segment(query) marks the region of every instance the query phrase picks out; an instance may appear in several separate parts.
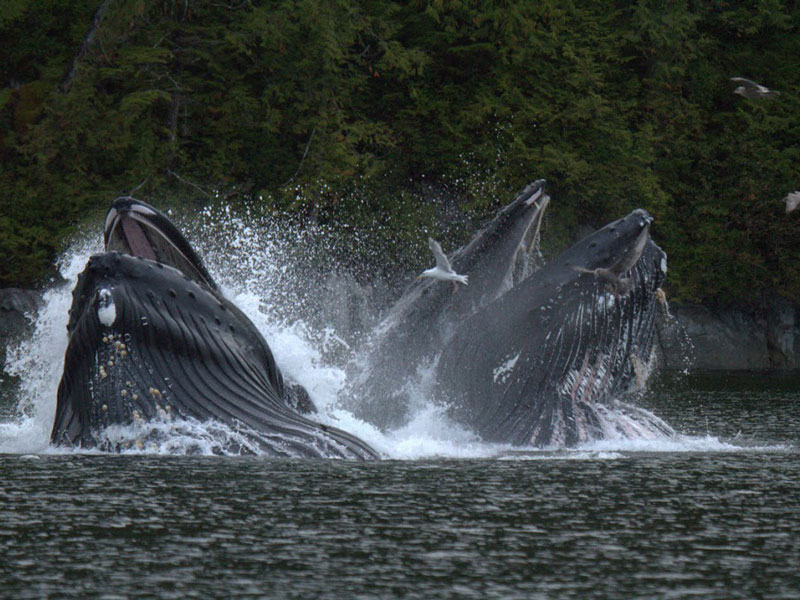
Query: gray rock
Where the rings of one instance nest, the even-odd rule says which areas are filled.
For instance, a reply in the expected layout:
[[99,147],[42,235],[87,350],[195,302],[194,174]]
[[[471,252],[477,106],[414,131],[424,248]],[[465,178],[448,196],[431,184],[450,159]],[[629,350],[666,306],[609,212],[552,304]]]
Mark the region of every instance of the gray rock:
[[767,347],[770,354],[770,361],[774,366],[784,368],[796,368],[798,364],[798,354],[800,342],[800,336],[798,336],[797,309],[795,305],[780,296],[772,295],[765,302]]
[[734,307],[720,308],[691,304],[671,305],[671,318],[665,318],[658,325],[658,363],[661,368],[669,370],[757,370],[797,368],[800,364],[800,331],[797,306],[789,301],[776,295],[768,295],[758,307]]

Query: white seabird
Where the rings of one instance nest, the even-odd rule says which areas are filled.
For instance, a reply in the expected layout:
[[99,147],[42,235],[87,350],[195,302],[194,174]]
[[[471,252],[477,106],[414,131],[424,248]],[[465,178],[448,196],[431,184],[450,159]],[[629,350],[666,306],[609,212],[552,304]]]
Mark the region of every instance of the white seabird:
[[793,211],[797,208],[800,203],[800,191],[789,192],[783,200],[786,206],[786,212],[787,214]]
[[741,77],[731,77],[730,80],[741,84],[743,84],[735,89],[733,93],[738,94],[744,97],[754,99],[767,98],[779,95],[780,92],[772,90],[751,80]]
[[417,278],[427,277],[444,281],[454,281],[454,289],[457,289],[457,282],[466,285],[468,284],[468,276],[455,273],[447,257],[443,252],[439,243],[432,238],[428,238],[428,245],[436,261],[436,267],[425,270]]

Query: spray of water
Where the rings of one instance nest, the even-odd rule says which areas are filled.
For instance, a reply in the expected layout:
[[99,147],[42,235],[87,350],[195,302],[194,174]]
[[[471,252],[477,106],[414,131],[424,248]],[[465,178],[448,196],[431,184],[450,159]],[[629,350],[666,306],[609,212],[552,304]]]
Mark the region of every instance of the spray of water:
[[47,448],[56,408],[56,394],[63,367],[63,358],[67,345],[67,318],[72,299],[71,291],[89,256],[102,249],[101,239],[84,238],[75,242],[59,261],[59,272],[64,281],[52,287],[45,292],[42,305],[38,312],[31,338],[20,341],[9,348],[6,360],[6,374],[19,378],[18,417],[12,421],[0,424],[0,453],[30,453],[43,451]]
[[[356,278],[332,260],[331,244],[340,243],[335,233],[320,227],[309,229],[261,216],[236,212],[224,205],[207,209],[191,218],[170,214],[194,244],[227,297],[240,307],[266,337],[284,374],[305,387],[319,410],[319,420],[358,435],[384,456],[403,460],[433,457],[530,459],[551,457],[612,459],[622,457],[618,450],[649,451],[729,451],[735,447],[707,436],[701,440],[680,437],[597,441],[569,451],[522,451],[508,446],[484,443],[472,432],[451,421],[442,407],[431,400],[432,369],[419,374],[419,379],[408,383],[412,392],[412,419],[397,430],[384,432],[358,419],[340,405],[340,396],[348,383],[345,365],[355,357],[355,349],[376,321],[381,307],[369,287],[358,285]],[[0,453],[73,452],[48,446],[67,341],[66,326],[72,288],[91,254],[102,250],[99,233],[73,243],[59,262],[59,271],[65,282],[46,291],[31,337],[10,348],[5,372],[20,379],[17,417],[0,425]],[[168,420],[109,427],[100,439],[101,449],[129,453],[184,454],[238,454],[259,452],[241,432],[221,424]]]

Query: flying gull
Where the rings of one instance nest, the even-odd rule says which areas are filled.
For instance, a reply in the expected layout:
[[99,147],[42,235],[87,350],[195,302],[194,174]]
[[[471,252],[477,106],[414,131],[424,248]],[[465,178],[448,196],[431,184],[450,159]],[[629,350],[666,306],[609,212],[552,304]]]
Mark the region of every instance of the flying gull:
[[733,93],[738,94],[746,98],[755,99],[767,98],[779,95],[780,92],[771,90],[751,80],[741,77],[733,77],[729,80],[742,84],[735,89]]
[[468,276],[455,273],[447,257],[443,252],[439,243],[432,238],[428,238],[428,245],[436,261],[436,266],[422,272],[418,277],[427,277],[444,281],[453,281],[454,286],[454,290],[457,290],[457,282],[468,285]]
[[800,191],[796,191],[794,192],[790,192],[783,200],[786,206],[786,214],[790,213],[796,209],[800,203]]

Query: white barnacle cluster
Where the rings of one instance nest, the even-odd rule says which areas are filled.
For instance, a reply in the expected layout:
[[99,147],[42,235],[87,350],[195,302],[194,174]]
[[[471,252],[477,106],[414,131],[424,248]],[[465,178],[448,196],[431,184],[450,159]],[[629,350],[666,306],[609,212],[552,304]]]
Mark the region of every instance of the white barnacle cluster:
[[128,348],[126,344],[118,339],[114,340],[114,350],[119,358],[123,358],[127,357],[128,353]]
[[109,347],[110,352],[106,355],[107,359],[99,363],[98,372],[100,379],[107,379],[109,371],[118,363],[120,359],[125,359],[128,355],[128,346],[123,342],[120,334],[109,332],[102,337],[102,343]]
[[172,409],[170,405],[165,405],[167,406],[162,408],[161,404],[156,404],[156,412],[158,417],[161,421],[166,422],[171,421],[173,416]]
[[155,403],[156,414],[161,421],[166,422],[171,421],[173,416],[172,407],[168,404],[163,407],[161,404],[164,400],[164,396],[166,392],[163,392],[154,387],[149,387],[149,395]]

